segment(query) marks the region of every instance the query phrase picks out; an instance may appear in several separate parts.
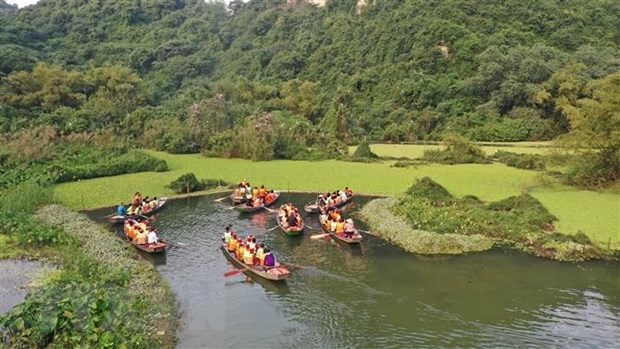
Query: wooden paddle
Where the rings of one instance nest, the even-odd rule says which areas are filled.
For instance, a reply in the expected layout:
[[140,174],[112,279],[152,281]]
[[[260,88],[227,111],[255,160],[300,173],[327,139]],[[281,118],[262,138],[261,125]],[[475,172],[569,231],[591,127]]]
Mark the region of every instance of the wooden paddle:
[[319,239],[323,238],[327,236],[329,236],[329,234],[328,233],[324,233],[322,234],[316,234],[311,236],[310,238],[313,239]]
[[360,232],[374,236],[379,237],[381,236],[379,234],[364,230],[360,229],[356,229]]
[[265,231],[265,232],[269,232],[278,228],[280,227],[277,225],[273,227]]
[[225,199],[229,198],[229,196],[224,197],[213,200],[213,201],[218,202],[220,202]]
[[224,275],[224,277],[227,277],[241,273],[249,269],[248,267],[241,269],[237,269],[225,272]]

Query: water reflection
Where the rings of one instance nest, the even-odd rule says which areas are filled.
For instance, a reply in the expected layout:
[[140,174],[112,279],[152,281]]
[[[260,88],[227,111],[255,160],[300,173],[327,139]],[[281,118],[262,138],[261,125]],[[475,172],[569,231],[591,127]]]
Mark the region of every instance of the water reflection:
[[[298,237],[289,237],[275,228],[275,215],[267,211],[249,215],[240,215],[223,203],[213,202],[213,197],[170,201],[154,222],[163,238],[172,243],[162,262],[153,261],[180,298],[184,325],[179,333],[180,347],[356,347],[615,347],[619,341],[620,287],[618,283],[620,264],[599,262],[572,264],[558,263],[504,250],[458,256],[426,257],[410,254],[380,239],[367,235],[361,244],[353,246],[310,237],[317,232],[308,230]],[[280,260],[301,266],[284,284],[261,280],[247,281],[244,274],[223,277],[231,268],[219,248],[221,235],[228,224],[241,235],[253,234],[272,248]],[[286,193],[285,198],[299,207],[314,199],[314,195]],[[353,217],[365,199],[357,196],[345,212]],[[308,226],[318,227],[318,217],[310,215],[305,217]],[[105,208],[100,216],[110,213]]]

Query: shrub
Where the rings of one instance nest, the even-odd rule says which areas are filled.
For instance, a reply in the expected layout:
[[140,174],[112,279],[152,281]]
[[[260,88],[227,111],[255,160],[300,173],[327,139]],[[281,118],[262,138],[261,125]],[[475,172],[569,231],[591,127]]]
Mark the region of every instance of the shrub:
[[426,150],[422,158],[424,160],[438,163],[447,164],[476,163],[490,163],[482,149],[472,144],[466,139],[459,136],[449,135],[444,138],[445,149],[441,150]]
[[371,151],[368,141],[364,141],[360,143],[360,144],[356,149],[353,155],[351,156],[354,158],[365,158],[376,159],[380,157]]
[[204,190],[205,188],[204,183],[198,180],[193,173],[188,173],[181,176],[176,180],[172,182],[168,186],[169,188],[174,190],[177,194],[183,193],[187,193]]
[[505,164],[508,166],[523,169],[540,171],[544,171],[546,168],[545,157],[541,155],[537,154],[519,154],[503,151],[499,151],[490,157],[490,158]]

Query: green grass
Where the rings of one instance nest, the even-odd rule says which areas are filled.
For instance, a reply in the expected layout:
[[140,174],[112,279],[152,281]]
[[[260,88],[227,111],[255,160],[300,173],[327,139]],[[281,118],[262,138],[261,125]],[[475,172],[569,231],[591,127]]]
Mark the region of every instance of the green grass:
[[501,164],[479,165],[475,164],[459,165],[440,165],[436,164],[405,168],[389,167],[395,162],[369,163],[343,162],[334,160],[313,162],[305,161],[280,161],[258,162],[236,159],[205,158],[199,155],[175,155],[149,151],[149,153],[167,161],[171,171],[160,173],[142,173],[95,179],[57,185],[56,200],[76,210],[117,205],[122,201],[126,202],[132,198],[134,192],[139,191],[148,196],[172,196],[173,191],[164,187],[185,173],[194,173],[198,179],[221,179],[235,184],[245,178],[253,185],[265,185],[269,188],[285,191],[299,191],[320,192],[350,186],[356,193],[400,196],[416,179],[428,176],[448,190],[455,196],[474,195],[485,201],[495,201],[527,191],[541,201],[559,220],[557,227],[562,232],[572,234],[582,231],[594,240],[605,245],[611,240],[611,246],[620,247],[620,235],[617,229],[620,225],[619,208],[620,194],[598,194],[571,188],[560,187],[538,186],[541,173],[512,168]]
[[[416,144],[372,144],[370,147],[373,153],[381,157],[400,158],[405,158],[414,159],[421,158],[426,150],[440,150],[444,148],[442,145]],[[547,151],[550,144],[549,142],[525,142],[521,143],[484,143],[478,144],[487,155],[491,155],[500,150],[521,154],[543,154]],[[354,153],[356,146],[349,147],[350,154]]]

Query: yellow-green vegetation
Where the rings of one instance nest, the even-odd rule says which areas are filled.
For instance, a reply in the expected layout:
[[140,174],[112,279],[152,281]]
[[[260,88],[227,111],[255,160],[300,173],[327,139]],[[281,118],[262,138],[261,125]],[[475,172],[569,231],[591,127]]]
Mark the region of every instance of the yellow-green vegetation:
[[461,254],[461,253],[482,251],[490,249],[494,244],[494,240],[478,234],[467,235],[457,234],[441,234],[412,228],[403,218],[396,216],[390,212],[389,208],[399,201],[395,198],[385,198],[383,199],[376,199],[366,204],[360,212],[360,216],[371,226],[373,231],[377,231],[381,232],[381,237],[386,239],[402,247],[409,252],[421,254]]
[[[567,234],[575,234],[582,231],[599,244],[610,244],[611,248],[620,248],[618,205],[620,198],[618,193],[605,193],[600,195],[587,191],[549,185],[555,181],[538,172],[516,169],[500,164],[488,164],[442,165],[434,164],[403,168],[392,167],[394,161],[371,163],[355,163],[332,160],[312,162],[308,161],[283,161],[255,162],[237,159],[206,158],[199,155],[173,155],[161,152],[147,151],[152,155],[165,160],[170,170],[166,172],[152,172],[100,178],[56,185],[56,200],[76,210],[98,207],[115,206],[122,201],[127,202],[137,190],[145,195],[156,196],[173,195],[172,190],[165,187],[183,174],[194,173],[198,179],[220,179],[234,184],[245,178],[253,185],[263,185],[283,191],[305,191],[316,192],[349,186],[359,193],[395,196],[402,194],[415,180],[427,176],[440,184],[456,197],[474,195],[487,203],[528,192],[541,201],[557,219],[558,230]],[[579,216],[584,217],[596,217],[596,223],[583,228],[589,219],[575,219],[575,209],[571,203],[581,203],[585,195],[591,203],[579,208]]]
[[524,194],[489,203],[484,203],[472,196],[457,198],[429,178],[422,178],[414,183],[400,199],[396,200],[377,199],[367,205],[360,213],[373,230],[384,232],[389,238],[409,251],[425,254],[449,254],[488,249],[493,245],[493,241],[514,246],[524,251],[548,258],[566,261],[578,261],[590,259],[610,258],[611,251],[606,252],[594,245],[586,235],[580,233],[573,236],[554,232],[553,223],[555,219],[540,202],[528,194]]
[[[445,146],[439,144],[374,144],[370,145],[371,151],[381,157],[388,158],[399,158],[418,159],[423,157],[425,151],[430,150],[441,150]],[[545,142],[489,143],[476,143],[487,155],[491,155],[499,151],[504,151],[522,154],[544,154],[550,150],[551,142]],[[358,146],[350,146],[349,153],[353,154]]]
[[[55,260],[59,268],[43,287],[35,288],[25,301],[0,318],[1,337],[8,341],[9,346],[17,348],[46,347],[93,347],[174,348],[176,341],[176,328],[178,324],[177,307],[173,293],[152,264],[137,258],[137,252],[133,248],[91,221],[86,217],[58,204],[41,208],[35,216],[43,225],[37,232],[46,233],[46,229],[61,232],[58,236],[64,236],[64,243],[59,245],[48,239],[46,245],[56,246]],[[40,249],[36,239],[24,242],[32,250]],[[20,231],[6,229],[3,234],[18,235]],[[9,244],[18,243],[19,239],[6,239],[2,242]]]

